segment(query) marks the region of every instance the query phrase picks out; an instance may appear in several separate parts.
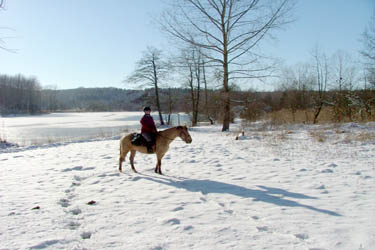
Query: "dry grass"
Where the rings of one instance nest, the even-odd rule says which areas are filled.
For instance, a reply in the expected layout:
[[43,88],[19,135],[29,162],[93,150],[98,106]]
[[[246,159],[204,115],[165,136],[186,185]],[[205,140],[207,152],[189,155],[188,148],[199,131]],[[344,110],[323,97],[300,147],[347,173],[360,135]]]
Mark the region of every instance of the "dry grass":
[[374,141],[375,143],[375,132],[361,131],[363,132],[361,132],[357,134],[346,134],[344,138],[344,141],[347,142],[365,142]]
[[[270,120],[272,125],[293,124],[301,124],[299,123],[309,124],[313,123],[314,113],[314,109],[302,110],[298,110],[293,112],[289,109],[283,109],[278,111],[272,112],[265,115],[264,119]],[[318,119],[318,124],[330,123],[334,123],[338,122],[334,111],[332,107],[324,107],[320,113]],[[366,122],[375,121],[375,115],[371,115],[357,112],[353,112],[351,121],[348,117],[343,117],[339,122]],[[375,110],[372,110],[371,114],[375,114]]]
[[327,140],[327,136],[325,132],[321,130],[314,130],[316,131],[311,131],[310,134],[313,139],[315,139],[315,141],[322,143],[326,141]]

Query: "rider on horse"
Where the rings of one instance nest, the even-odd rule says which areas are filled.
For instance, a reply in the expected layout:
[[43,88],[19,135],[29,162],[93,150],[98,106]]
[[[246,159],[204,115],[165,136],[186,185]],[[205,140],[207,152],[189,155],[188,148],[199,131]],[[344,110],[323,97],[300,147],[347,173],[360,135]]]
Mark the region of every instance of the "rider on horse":
[[145,114],[140,121],[140,122],[142,125],[141,133],[143,137],[146,141],[147,151],[149,153],[153,153],[153,151],[152,147],[154,143],[154,139],[156,135],[157,131],[153,118],[150,114],[151,112],[151,108],[149,107],[145,107],[144,110]]

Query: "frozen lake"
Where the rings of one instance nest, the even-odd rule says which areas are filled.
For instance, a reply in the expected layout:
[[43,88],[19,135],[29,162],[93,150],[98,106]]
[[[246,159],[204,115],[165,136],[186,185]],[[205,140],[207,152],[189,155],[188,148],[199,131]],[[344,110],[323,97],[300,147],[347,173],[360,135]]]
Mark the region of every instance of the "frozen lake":
[[[89,113],[53,113],[44,115],[0,117],[0,138],[11,143],[16,143],[20,145],[36,145],[46,143],[81,140],[86,139],[102,137],[111,137],[140,130],[140,120],[144,112],[91,112]],[[187,114],[179,114],[180,122],[188,123],[189,120]],[[174,115],[172,121],[172,125],[178,125],[178,115]],[[152,114],[157,125],[159,124],[158,114],[154,111]]]

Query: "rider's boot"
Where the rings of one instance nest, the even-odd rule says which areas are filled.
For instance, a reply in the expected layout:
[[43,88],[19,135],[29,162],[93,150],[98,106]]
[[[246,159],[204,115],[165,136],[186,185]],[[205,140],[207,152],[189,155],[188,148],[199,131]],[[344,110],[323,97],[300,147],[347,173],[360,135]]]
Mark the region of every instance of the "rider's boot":
[[146,146],[147,148],[147,153],[153,153],[152,144],[151,142],[148,142]]

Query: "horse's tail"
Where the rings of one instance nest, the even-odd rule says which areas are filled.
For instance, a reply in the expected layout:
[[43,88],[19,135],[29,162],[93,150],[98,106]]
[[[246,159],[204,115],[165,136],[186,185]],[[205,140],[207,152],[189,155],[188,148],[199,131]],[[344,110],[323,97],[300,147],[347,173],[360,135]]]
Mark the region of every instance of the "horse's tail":
[[122,162],[125,160],[127,152],[126,145],[125,146],[126,142],[126,136],[123,136],[120,140],[120,147],[119,164],[119,170],[122,171]]

